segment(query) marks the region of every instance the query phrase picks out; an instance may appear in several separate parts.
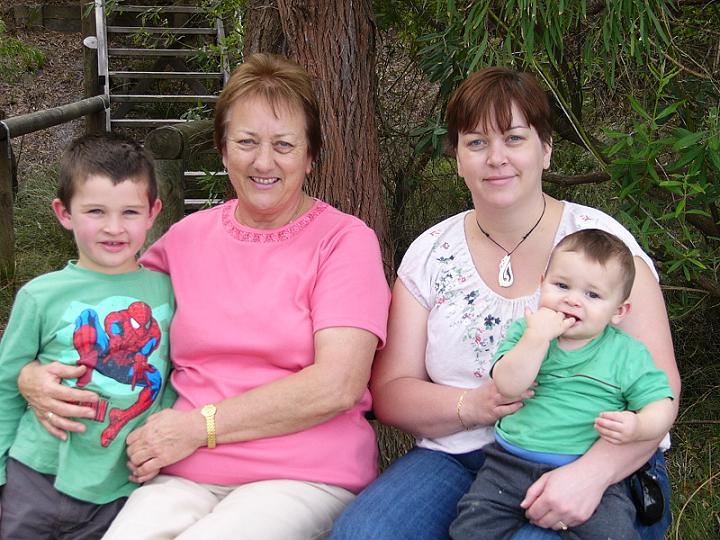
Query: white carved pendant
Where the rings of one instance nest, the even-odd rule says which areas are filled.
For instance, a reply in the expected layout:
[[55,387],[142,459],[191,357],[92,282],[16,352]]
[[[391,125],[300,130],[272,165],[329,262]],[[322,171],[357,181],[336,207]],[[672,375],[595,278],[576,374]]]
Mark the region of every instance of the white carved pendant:
[[510,255],[506,255],[501,259],[499,266],[498,283],[500,287],[506,288],[512,286],[514,279],[512,270],[511,261]]

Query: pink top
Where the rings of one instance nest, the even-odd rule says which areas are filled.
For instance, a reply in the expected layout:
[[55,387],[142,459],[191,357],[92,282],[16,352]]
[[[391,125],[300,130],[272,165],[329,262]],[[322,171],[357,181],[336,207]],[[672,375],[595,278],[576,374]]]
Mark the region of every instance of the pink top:
[[[171,380],[179,396],[174,409],[188,410],[228,398],[296,372],[314,362],[314,333],[323,328],[343,326],[365,329],[376,335],[384,343],[390,294],[383,272],[377,236],[361,221],[319,201],[301,217],[281,229],[257,230],[241,226],[234,218],[236,199],[220,206],[193,214],[177,223],[145,253],[141,261],[146,267],[170,273],[178,305],[170,330],[171,354],[174,366]],[[270,479],[297,479],[337,485],[357,493],[376,477],[377,453],[374,432],[363,416],[372,404],[367,389],[360,403],[350,411],[304,431],[271,438],[219,445],[213,450],[201,448],[187,458],[164,469],[164,473],[180,476],[197,482],[230,485]]]

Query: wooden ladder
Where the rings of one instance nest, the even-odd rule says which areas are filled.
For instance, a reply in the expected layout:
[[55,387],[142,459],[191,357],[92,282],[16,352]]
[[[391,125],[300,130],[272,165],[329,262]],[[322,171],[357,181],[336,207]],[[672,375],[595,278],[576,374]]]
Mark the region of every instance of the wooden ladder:
[[[224,28],[223,21],[210,15],[202,8],[196,6],[176,5],[145,6],[113,4],[106,14],[106,0],[95,0],[95,16],[98,52],[98,74],[105,93],[109,98],[111,106],[106,112],[106,130],[125,127],[152,128],[186,121],[180,117],[168,118],[155,112],[159,107],[145,107],[140,117],[127,117],[140,104],[185,104],[186,110],[197,104],[215,104],[218,95],[207,91],[203,81],[219,81],[224,85],[230,74],[225,54],[221,54],[221,71],[193,71],[188,69],[187,60],[200,54],[204,38],[221,47],[224,40]],[[117,69],[118,59],[122,66],[152,63],[152,68],[139,70]],[[132,35],[146,37],[144,46],[126,46]],[[171,48],[157,47],[162,39],[173,41],[176,46]],[[121,17],[134,24],[107,24]],[[169,25],[171,19],[182,24]],[[124,41],[123,46],[117,46],[115,41]],[[182,105],[173,110],[182,110]],[[195,26],[204,23],[208,26]]]

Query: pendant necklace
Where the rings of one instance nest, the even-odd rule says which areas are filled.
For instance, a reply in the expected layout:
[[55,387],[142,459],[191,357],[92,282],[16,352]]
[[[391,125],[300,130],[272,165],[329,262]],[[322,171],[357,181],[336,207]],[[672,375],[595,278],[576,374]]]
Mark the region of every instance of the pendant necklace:
[[543,193],[543,209],[540,217],[531,228],[521,239],[515,247],[509,251],[492,238],[489,233],[485,231],[479,223],[476,215],[476,223],[481,232],[492,242],[497,246],[503,250],[506,254],[501,260],[499,264],[498,283],[500,287],[507,288],[513,285],[514,279],[511,263],[511,256],[519,247],[531,234],[537,227],[544,216],[546,208],[546,200]]

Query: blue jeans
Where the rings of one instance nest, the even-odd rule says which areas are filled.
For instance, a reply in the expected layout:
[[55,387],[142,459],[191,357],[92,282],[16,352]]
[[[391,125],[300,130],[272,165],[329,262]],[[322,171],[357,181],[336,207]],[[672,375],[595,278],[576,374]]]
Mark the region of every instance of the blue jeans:
[[[414,448],[406,455],[398,459],[373,483],[354,500],[337,520],[330,536],[330,540],[438,540],[447,539],[449,526],[457,514],[457,503],[468,490],[484,460],[484,453],[480,450],[460,455],[453,455],[421,448]],[[643,540],[662,540],[671,522],[669,486],[664,457],[659,450],[651,460],[652,469],[660,480],[667,502],[663,519],[651,527],[635,526]],[[551,530],[538,528],[528,524],[514,534],[513,540],[559,540],[559,536]]]

